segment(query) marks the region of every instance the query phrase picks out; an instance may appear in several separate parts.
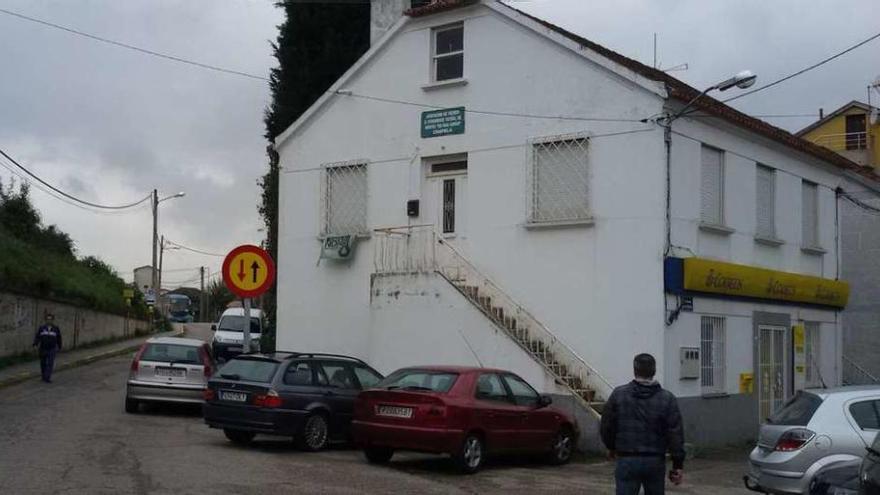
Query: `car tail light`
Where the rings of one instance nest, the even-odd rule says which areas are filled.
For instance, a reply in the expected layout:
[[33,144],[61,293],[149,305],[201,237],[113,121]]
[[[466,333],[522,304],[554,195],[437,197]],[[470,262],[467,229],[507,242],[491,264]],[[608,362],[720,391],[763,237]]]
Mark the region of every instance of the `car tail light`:
[[796,428],[798,429],[787,430],[779,439],[775,447],[775,451],[786,452],[794,451],[798,450],[807,444],[815,435],[814,431],[804,428]]
[[131,364],[130,371],[130,377],[133,378],[135,377],[139,369],[139,362],[148,344],[143,344],[139,349],[136,354]]
[[254,405],[258,407],[269,408],[278,408],[282,406],[282,400],[278,393],[272,390],[271,390],[265,394],[255,395],[253,401]]
[[209,377],[212,375],[213,371],[210,357],[205,347],[199,347],[199,353],[202,361],[203,367],[203,373],[205,377]]
[[206,388],[203,393],[203,397],[206,402],[213,400],[214,400],[215,396],[215,391],[209,388]]

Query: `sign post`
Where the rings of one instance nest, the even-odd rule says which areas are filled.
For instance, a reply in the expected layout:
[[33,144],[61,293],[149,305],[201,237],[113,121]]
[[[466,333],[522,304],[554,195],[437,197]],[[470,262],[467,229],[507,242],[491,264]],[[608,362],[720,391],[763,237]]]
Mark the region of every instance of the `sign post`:
[[242,345],[244,354],[252,351],[250,330],[251,326],[251,298],[256,297],[266,292],[273,285],[275,278],[275,265],[269,254],[261,248],[251,245],[242,245],[232,250],[224,260],[222,271],[224,282],[232,293],[242,298],[244,318],[243,339]]

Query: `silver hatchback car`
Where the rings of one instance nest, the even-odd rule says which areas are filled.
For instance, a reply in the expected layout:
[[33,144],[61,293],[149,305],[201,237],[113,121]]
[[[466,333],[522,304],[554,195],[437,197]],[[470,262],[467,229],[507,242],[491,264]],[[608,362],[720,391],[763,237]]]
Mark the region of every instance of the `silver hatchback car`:
[[150,339],[143,344],[134,357],[127,385],[125,404],[125,412],[134,413],[138,411],[141,402],[203,403],[203,395],[208,381],[216,367],[209,344],[199,340],[173,337],[159,337]]
[[821,468],[835,462],[859,459],[865,456],[866,448],[872,444],[880,426],[880,385],[843,387],[828,389],[811,389],[799,392],[761,426],[757,445],[750,455],[750,472],[743,478],[747,488],[757,492],[780,494],[807,494],[811,480]]

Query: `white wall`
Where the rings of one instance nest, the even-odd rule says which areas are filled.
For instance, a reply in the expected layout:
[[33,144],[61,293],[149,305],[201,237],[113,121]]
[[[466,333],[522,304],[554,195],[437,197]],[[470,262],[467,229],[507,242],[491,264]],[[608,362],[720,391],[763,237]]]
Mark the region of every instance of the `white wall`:
[[[279,347],[289,349],[309,349],[354,353],[383,368],[391,357],[383,350],[388,332],[370,309],[369,294],[373,240],[362,240],[350,265],[325,262],[315,266],[319,253],[319,171],[314,169],[326,163],[361,158],[370,159],[368,223],[373,228],[434,221],[430,211],[410,220],[405,216],[405,202],[419,195],[422,157],[468,152],[467,239],[456,240],[475,264],[613,382],[627,381],[631,375],[630,355],[641,351],[662,349],[663,134],[649,124],[525,118],[467,113],[465,135],[423,139],[418,135],[422,108],[339,95],[280,147],[281,165],[279,284]],[[640,119],[659,112],[663,100],[628,80],[616,75],[480,6],[412,20],[343,88],[359,94],[439,106],[533,114]],[[538,230],[525,230],[526,144],[529,138],[584,131],[597,135],[644,128],[650,132],[592,139],[588,149],[595,225]],[[429,72],[429,27],[465,17],[465,86],[423,91]],[[458,346],[459,335],[448,330],[432,349],[395,341],[396,352],[428,363],[437,355],[465,359]],[[527,358],[514,368],[532,366]]]

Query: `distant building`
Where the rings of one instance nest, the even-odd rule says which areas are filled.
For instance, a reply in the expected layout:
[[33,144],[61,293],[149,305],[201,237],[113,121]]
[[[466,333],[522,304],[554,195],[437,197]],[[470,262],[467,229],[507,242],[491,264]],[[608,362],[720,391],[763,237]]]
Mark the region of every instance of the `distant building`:
[[880,121],[880,109],[857,101],[851,101],[807,127],[797,133],[798,136],[830,149],[863,166],[870,166],[876,170],[880,169]]
[[146,291],[152,286],[153,270],[151,266],[145,265],[134,269],[134,283],[137,289],[146,295]]

